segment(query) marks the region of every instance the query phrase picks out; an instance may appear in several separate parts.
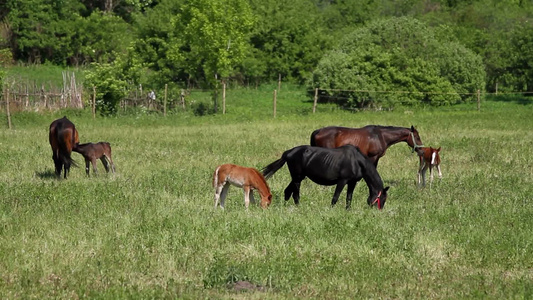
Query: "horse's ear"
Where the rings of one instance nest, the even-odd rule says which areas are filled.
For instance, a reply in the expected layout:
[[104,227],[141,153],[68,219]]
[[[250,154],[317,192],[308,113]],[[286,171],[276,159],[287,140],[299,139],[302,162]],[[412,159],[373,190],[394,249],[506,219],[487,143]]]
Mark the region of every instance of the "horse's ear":
[[389,190],[390,186],[386,187],[382,190],[385,192],[387,192]]
[[412,124],[410,129],[412,133],[413,131],[414,133],[415,129],[413,125]]
[[436,148],[436,152],[438,152],[442,149],[441,148],[440,146],[437,150]]

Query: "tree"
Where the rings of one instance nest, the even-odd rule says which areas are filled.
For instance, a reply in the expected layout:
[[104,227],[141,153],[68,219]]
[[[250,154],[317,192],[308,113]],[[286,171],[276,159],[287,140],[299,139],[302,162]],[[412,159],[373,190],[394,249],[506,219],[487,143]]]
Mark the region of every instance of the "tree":
[[[458,43],[437,39],[434,31],[416,19],[404,17],[376,21],[346,36],[337,48],[327,53],[319,63],[308,86],[324,89],[326,96],[344,100],[350,107],[362,107],[370,105],[380,105],[392,106],[396,103],[413,104],[424,102],[434,105],[453,104],[462,100],[467,101],[474,98],[469,94],[460,95],[456,93],[473,93],[484,87],[484,72],[480,57]],[[393,97],[380,91],[398,92]],[[360,92],[364,90],[376,92]]]
[[[317,4],[310,0],[279,1],[275,0],[250,0],[252,9],[257,19],[256,25],[252,30],[250,41],[253,51],[246,61],[246,67],[253,66],[250,73],[248,68],[243,70],[244,76],[261,77],[271,80],[277,79],[279,74],[288,80],[303,83],[311,73],[326,49],[330,49],[334,44],[334,38],[331,33],[331,28],[327,28],[327,23],[322,14],[325,10],[317,6]],[[263,72],[262,76],[257,72]]]
[[216,74],[224,79],[234,73],[236,66],[240,64],[248,50],[247,37],[250,29],[253,24],[253,17],[249,6],[245,0],[221,0],[217,1],[203,0],[186,0],[179,14],[171,20],[174,29],[171,35],[171,40],[177,40],[176,45],[172,44],[169,53],[176,62],[184,66],[187,73],[198,79],[202,77],[208,81],[213,82]]

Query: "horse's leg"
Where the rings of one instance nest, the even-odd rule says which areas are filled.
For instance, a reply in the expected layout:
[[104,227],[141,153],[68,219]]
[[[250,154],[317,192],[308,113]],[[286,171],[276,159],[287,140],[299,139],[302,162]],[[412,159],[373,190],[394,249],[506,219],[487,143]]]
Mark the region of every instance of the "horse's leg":
[[347,211],[349,208],[350,210],[353,193],[353,192],[357,183],[356,179],[348,182],[346,200],[346,207]]
[[332,207],[337,203],[339,196],[347,182],[346,180],[342,180],[338,182],[332,199],[331,204]]
[[90,160],[86,158],[85,161],[86,165],[85,169],[87,177],[88,176],[90,176]]
[[106,158],[107,158],[109,162],[108,162],[111,167],[112,174],[113,173],[115,173],[115,167],[110,154],[108,157],[106,154]]
[[53,155],[53,159],[55,168],[55,173],[57,177],[60,177],[60,174],[62,169],[62,165],[61,161],[55,151],[54,151]]
[[249,187],[251,186],[243,186],[244,194],[245,208],[248,209],[250,201],[251,188]]
[[442,175],[440,167],[440,164],[435,167],[437,167],[439,179],[442,179]]
[[419,155],[419,160],[418,177],[418,186],[422,185],[421,184],[422,171],[424,166],[424,161],[422,157],[420,156]]
[[254,206],[256,202],[254,198],[253,189],[250,189],[249,195],[250,203],[254,204]]
[[102,156],[100,159],[107,173],[109,173],[109,169],[110,170],[108,162],[106,156]]
[[93,168],[93,172],[96,176],[98,174],[97,169],[97,161],[96,157],[92,157],[91,160],[91,161]]
[[422,186],[426,187],[425,186],[425,175],[427,171],[428,167],[428,165],[429,164],[425,163],[422,169]]
[[295,205],[299,205],[300,193],[300,186],[301,182],[299,181],[291,181],[287,187],[284,192],[285,197],[285,201],[289,200],[292,195]]
[[228,191],[230,187],[230,183],[226,182],[223,187],[220,196],[220,205],[224,210],[225,200],[228,193]]
[[224,186],[219,184],[215,187],[214,202],[214,208],[216,209],[218,205],[220,197],[221,197],[221,193],[223,189]]

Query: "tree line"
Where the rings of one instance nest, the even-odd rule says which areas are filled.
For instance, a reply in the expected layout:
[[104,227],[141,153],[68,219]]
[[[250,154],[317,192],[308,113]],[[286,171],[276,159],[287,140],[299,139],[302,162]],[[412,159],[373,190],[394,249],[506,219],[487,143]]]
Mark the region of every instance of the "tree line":
[[0,0],[0,64],[19,62],[33,64],[49,63],[62,66],[83,66],[88,68],[87,82],[97,87],[102,110],[112,111],[127,85],[142,85],[160,88],[171,82],[170,90],[192,86],[212,88],[222,80],[230,80],[245,85],[255,85],[276,80],[281,76],[284,80],[314,88],[324,88],[323,94],[347,98],[355,106],[365,105],[365,100],[379,100],[378,94],[347,92],[336,93],[326,90],[380,90],[437,91],[441,94],[422,94],[411,101],[423,101],[437,105],[466,101],[468,97],[446,96],[455,93],[474,93],[476,89],[488,90],[533,92],[533,2],[526,0],[290,0]]

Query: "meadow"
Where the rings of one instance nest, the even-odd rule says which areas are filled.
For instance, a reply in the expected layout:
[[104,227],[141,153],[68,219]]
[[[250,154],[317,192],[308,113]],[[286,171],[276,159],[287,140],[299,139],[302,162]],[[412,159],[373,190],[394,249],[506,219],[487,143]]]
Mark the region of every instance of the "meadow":
[[[346,112],[322,105],[315,115],[310,112],[311,104],[295,91],[279,103],[277,118],[272,118],[270,97],[255,98],[243,90],[238,92],[245,100],[233,103],[228,99],[228,113],[198,117],[188,113],[161,115],[141,114],[92,119],[89,111],[64,111],[45,113],[18,112],[12,116],[14,129],[0,128],[0,298],[112,299],[133,298],[293,299],[298,298],[343,299],[366,298],[438,299],[463,298],[498,299],[531,299],[533,295],[533,210],[531,200],[533,181],[533,104],[529,101],[485,101],[479,113],[473,105],[438,108],[399,109],[392,111]],[[266,211],[255,205],[245,211],[242,190],[231,187],[224,211],[213,208],[212,174],[216,166],[223,163],[233,163],[260,169],[280,157],[283,151],[308,142],[312,130],[329,125],[360,127],[368,124],[415,126],[426,146],[441,146],[443,179],[423,189],[416,186],[417,157],[404,142],[392,146],[380,161],[378,170],[386,186],[391,186],[386,207],[382,211],[366,206],[368,190],[363,180],[356,187],[351,211],[344,210],[345,190],[336,207],[329,207],[334,187],[319,186],[306,179],[302,184],[300,206],[283,199],[283,191],[290,179],[286,165],[269,180],[274,202]],[[68,180],[55,179],[47,128],[53,120],[65,115],[75,123],[82,142],[109,141],[118,173],[107,175],[99,161],[99,175],[86,177],[81,155],[72,153],[80,167],[72,169]],[[236,284],[248,283],[248,290],[239,290]]]

